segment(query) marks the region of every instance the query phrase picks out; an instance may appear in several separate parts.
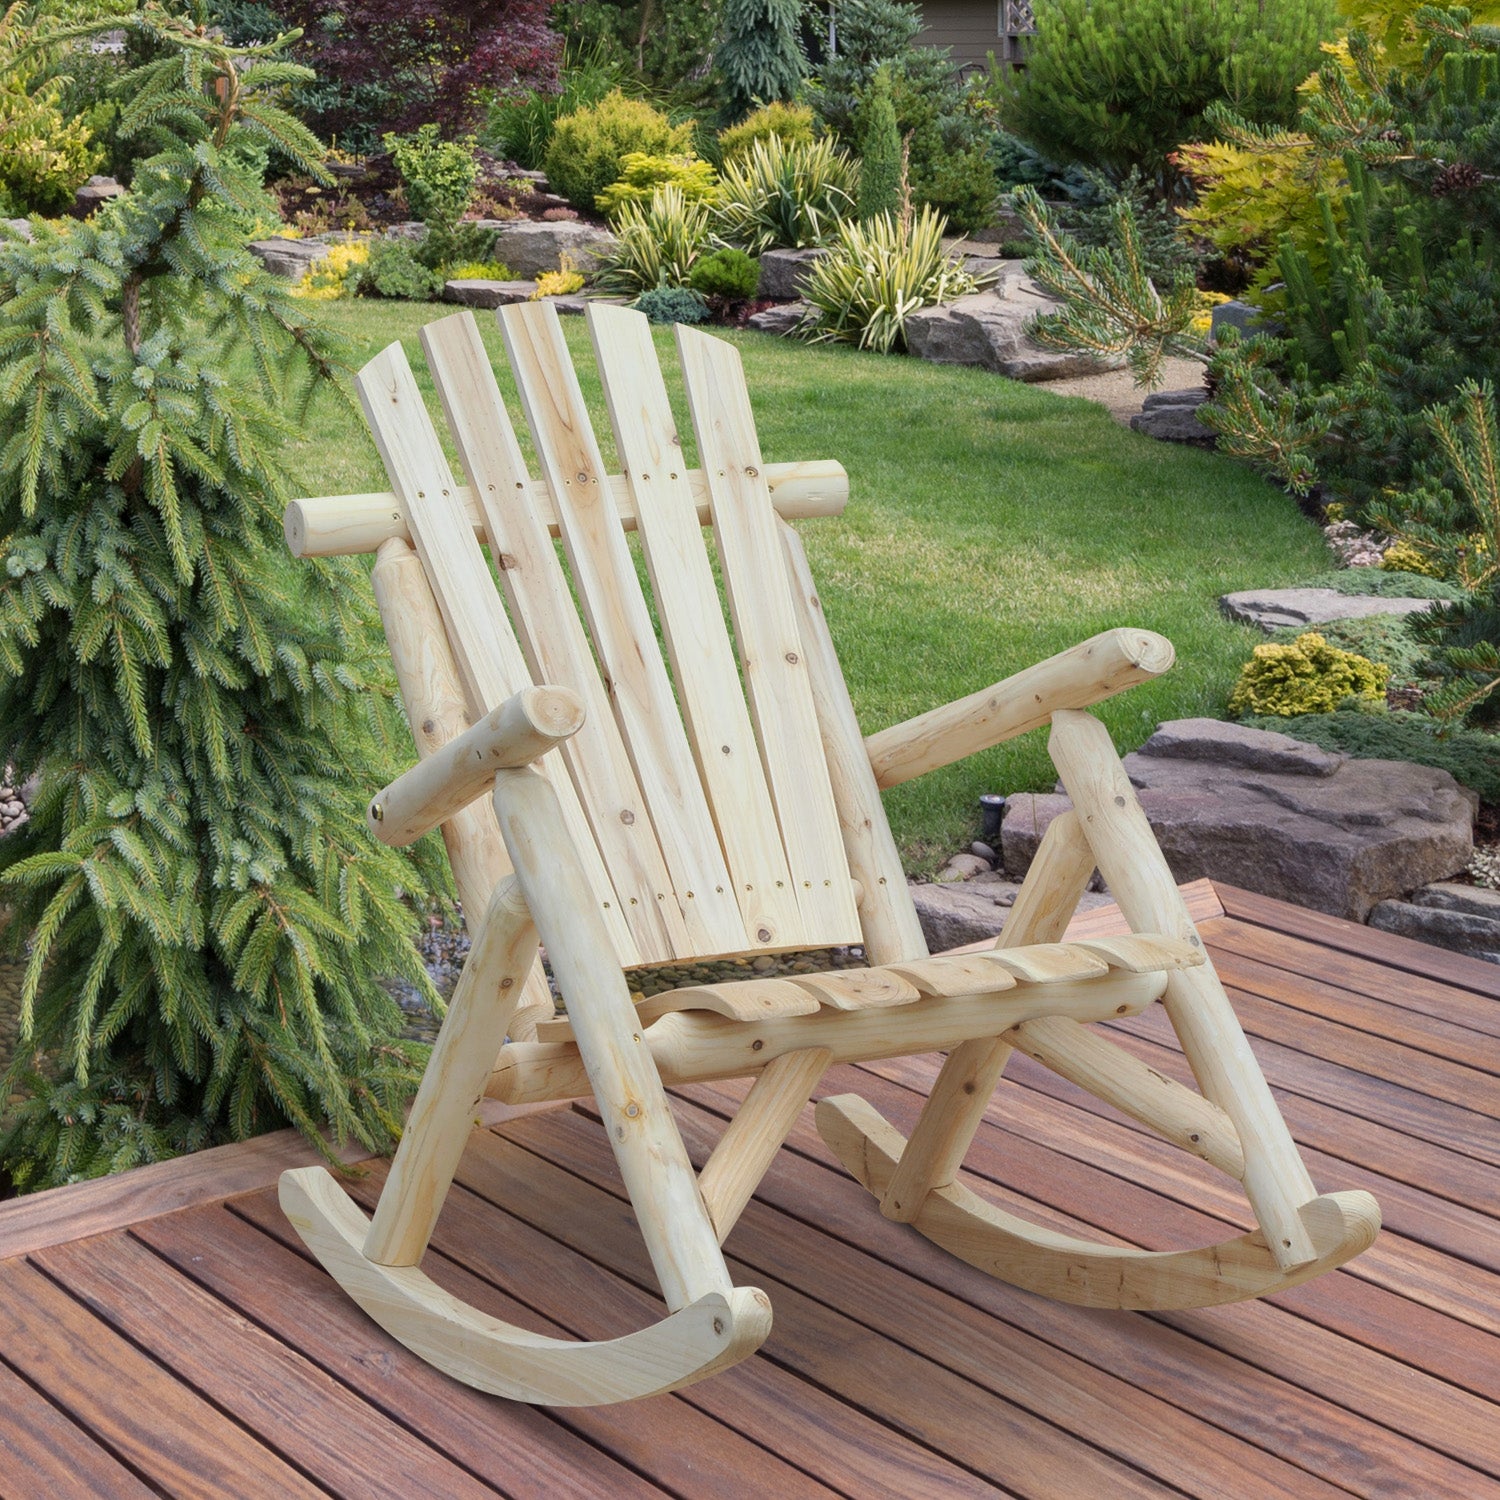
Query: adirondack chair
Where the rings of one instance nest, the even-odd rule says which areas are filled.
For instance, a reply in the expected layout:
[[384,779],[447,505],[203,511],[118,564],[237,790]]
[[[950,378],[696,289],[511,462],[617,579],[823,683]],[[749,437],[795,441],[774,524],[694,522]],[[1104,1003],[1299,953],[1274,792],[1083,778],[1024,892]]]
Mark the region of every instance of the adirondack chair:
[[[530,474],[470,313],[428,324],[421,340],[468,483],[457,484],[399,343],[365,366],[357,384],[394,493],[297,502],[287,513],[288,539],[300,555],[378,551],[372,579],[421,760],[369,803],[371,830],[395,846],[442,827],[474,941],[372,1221],[321,1167],[290,1171],[280,1180],[283,1210],[313,1253],[368,1314],[421,1357],[470,1385],[527,1402],[595,1405],[687,1385],[754,1352],[772,1326],[767,1296],[732,1284],[720,1247],[829,1064],[941,1050],[949,1054],[910,1141],[856,1095],[823,1098],[815,1114],[823,1138],[881,1208],[969,1263],[1039,1293],[1101,1308],[1197,1308],[1281,1290],[1340,1264],[1373,1242],[1380,1213],[1367,1193],[1316,1194],[1107,735],[1087,707],[1169,668],[1171,644],[1146,630],[1113,629],[983,691],[866,738],[857,723],[792,517],[840,511],[848,482],[836,463],[763,464],[737,350],[697,329],[676,330],[700,467],[688,469],[645,317],[595,304],[587,316],[619,459],[612,474],[597,443],[555,311],[540,301],[497,314],[542,478]],[[654,1327],[603,1343],[544,1338],[462,1304],[418,1268],[483,1096],[524,1104],[594,1095],[669,1310]],[[960,1164],[1012,1049],[1023,1051],[1242,1183],[1260,1229],[1206,1248],[1150,1253],[1041,1229],[986,1202],[959,1179]],[[929,957],[881,805],[880,790],[1049,722],[1051,753],[1075,809],[1052,823],[995,949]],[[625,974],[637,966],[863,943],[871,969],[698,985],[633,1004]],[[693,1173],[663,1086],[736,1077],[754,1082],[702,1171]],[[1172,1083],[1086,1024],[1164,1004],[1202,1091]],[[1064,929],[1097,867],[1135,935],[1068,943]],[[638,534],[667,651],[665,663],[626,534]],[[710,524],[734,627],[731,640],[703,532]],[[540,937],[567,1008],[558,1019],[537,960]]]

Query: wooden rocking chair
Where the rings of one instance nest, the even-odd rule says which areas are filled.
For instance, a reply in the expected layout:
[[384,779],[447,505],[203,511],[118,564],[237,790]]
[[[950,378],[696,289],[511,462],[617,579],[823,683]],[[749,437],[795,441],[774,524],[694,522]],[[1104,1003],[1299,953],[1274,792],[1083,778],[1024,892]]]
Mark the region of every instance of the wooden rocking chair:
[[[282,1207],[313,1253],[370,1316],[428,1362],[481,1389],[533,1403],[594,1405],[681,1388],[754,1352],[772,1325],[766,1295],[731,1283],[720,1246],[828,1065],[943,1049],[948,1060],[909,1142],[855,1095],[823,1099],[816,1112],[823,1138],[881,1206],[957,1256],[1027,1289],[1100,1308],[1194,1308],[1278,1291],[1341,1264],[1373,1242],[1379,1209],[1363,1191],[1318,1196],[1234,1016],[1104,727],[1084,709],[1171,666],[1171,644],[1150,632],[1116,628],[963,700],[865,738],[857,724],[801,546],[786,518],[841,511],[848,484],[837,463],[763,464],[736,348],[685,326],[676,333],[700,467],[687,469],[646,318],[595,304],[587,315],[619,457],[612,475],[598,447],[554,309],[536,301],[497,314],[542,476],[530,475],[470,313],[428,324],[421,339],[468,482],[456,483],[399,343],[367,364],[357,384],[395,493],[298,502],[288,511],[288,540],[301,556],[379,550],[372,578],[421,761],[369,803],[371,829],[398,846],[441,824],[475,941],[371,1222],[320,1167],[281,1178]],[[595,1096],[669,1311],[648,1330],[593,1344],[544,1338],[459,1303],[418,1268],[483,1096],[519,1103]],[[959,1167],[1012,1048],[1018,1048],[1242,1182],[1260,1229],[1206,1248],[1154,1253],[1074,1239],[1001,1212],[960,1182]],[[1050,721],[1050,752],[1076,809],[1052,823],[997,946],[986,953],[929,957],[881,805],[880,790]],[[676,989],[634,1006],[623,972],[635,966],[862,943],[873,968]],[[663,1085],[744,1076],[754,1085],[701,1173],[694,1175]],[[1085,1026],[1161,1000],[1202,1092],[1169,1081]],[[1097,867],[1136,934],[1123,939],[1063,942],[1070,915]],[[670,665],[664,663],[626,532],[639,535]],[[731,641],[702,527],[711,524],[734,627]],[[567,1007],[558,1020],[536,958],[540,936]]]

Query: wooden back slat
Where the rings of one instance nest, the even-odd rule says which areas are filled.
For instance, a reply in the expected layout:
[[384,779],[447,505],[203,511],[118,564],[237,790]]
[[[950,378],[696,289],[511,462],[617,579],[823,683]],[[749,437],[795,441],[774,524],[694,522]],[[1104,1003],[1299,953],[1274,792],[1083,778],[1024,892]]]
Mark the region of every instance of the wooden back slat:
[[777,825],[774,808],[743,694],[697,507],[647,319],[640,313],[593,303],[587,316],[621,466],[630,487],[638,529],[690,741],[751,944],[786,947],[803,941],[800,911]]
[[[356,383],[365,414],[441,613],[462,678],[471,716],[476,719],[533,681],[458,495],[456,485],[400,343],[389,346],[361,369]],[[574,788],[558,755],[550,752],[538,765],[558,794],[566,824],[600,901],[622,964],[641,962],[636,943],[620,913],[620,905]]]
[[600,453],[556,313],[546,302],[503,308],[497,315],[542,470],[554,499],[573,576],[615,711],[672,882],[664,902],[676,900],[687,931],[678,956],[743,951],[751,946],[676,704],[632,557],[608,490],[609,472]]
[[681,956],[690,940],[675,901],[657,898],[672,887],[647,810],[549,532],[530,501],[529,476],[472,313],[465,312],[427,325],[421,331],[423,348],[473,492],[481,499],[489,545],[535,681],[570,687],[583,698],[588,713],[583,728],[563,746],[563,753],[642,960],[661,960]]
[[726,342],[679,324],[677,340],[702,468],[708,479],[713,525],[752,712],[809,946],[858,942],[861,931],[804,655],[738,351]]

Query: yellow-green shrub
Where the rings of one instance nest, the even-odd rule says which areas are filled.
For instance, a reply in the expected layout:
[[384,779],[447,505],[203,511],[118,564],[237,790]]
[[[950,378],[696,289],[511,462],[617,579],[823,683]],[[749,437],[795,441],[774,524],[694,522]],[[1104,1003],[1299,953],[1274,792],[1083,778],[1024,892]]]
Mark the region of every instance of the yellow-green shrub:
[[776,101],[755,110],[742,121],[718,133],[717,138],[721,161],[726,162],[749,151],[756,141],[775,137],[787,144],[811,144],[814,138],[814,113],[810,106]]
[[369,246],[363,242],[350,242],[333,243],[326,257],[311,266],[294,289],[294,295],[316,300],[335,300],[349,293],[351,289],[346,286],[349,276],[369,261]]
[[613,220],[626,203],[647,203],[657,187],[674,186],[681,189],[685,201],[715,203],[720,195],[718,175],[711,163],[688,155],[655,156],[640,152],[630,152],[622,160],[620,177],[597,196],[595,203],[598,210]]
[[631,152],[659,156],[688,154],[693,136],[692,121],[673,127],[665,114],[641,100],[628,99],[618,88],[598,103],[558,119],[542,165],[552,188],[580,210],[593,210],[597,196],[620,177],[623,161]]
[[[65,119],[60,107],[62,91],[58,83],[48,83],[29,93],[28,73],[22,69],[0,78],[0,216],[56,213],[70,204],[76,189],[100,165],[100,153],[90,144],[90,132],[83,119]],[[5,62],[5,49],[0,46],[0,63]]]
[[1411,573],[1434,578],[1442,578],[1442,569],[1430,555],[1409,541],[1397,540],[1387,547],[1382,557],[1380,566],[1383,571]]
[[585,283],[584,276],[570,266],[566,265],[559,269],[542,272],[536,279],[537,287],[530,300],[539,300],[550,297],[568,295],[581,291]]
[[1246,663],[1228,704],[1233,715],[1255,714],[1288,717],[1300,714],[1332,712],[1350,699],[1372,703],[1382,703],[1390,668],[1330,644],[1322,635],[1311,631],[1286,644],[1270,643],[1256,647],[1250,661]]

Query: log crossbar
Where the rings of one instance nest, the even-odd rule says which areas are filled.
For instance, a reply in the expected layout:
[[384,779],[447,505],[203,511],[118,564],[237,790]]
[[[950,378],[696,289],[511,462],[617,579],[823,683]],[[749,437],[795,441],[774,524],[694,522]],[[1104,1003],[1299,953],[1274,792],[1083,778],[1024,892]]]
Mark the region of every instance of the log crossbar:
[[[602,440],[554,307],[539,301],[496,313],[519,402],[506,404],[472,312],[429,323],[420,337],[448,431],[441,432],[399,343],[369,361],[356,384],[391,485],[389,492],[297,500],[286,511],[287,545],[299,558],[376,553],[372,581],[417,750],[417,762],[367,803],[369,831],[397,847],[440,827],[473,942],[372,1219],[318,1166],[283,1174],[281,1205],[310,1251],[370,1317],[439,1370],[473,1387],[523,1402],[586,1406],[678,1390],[755,1353],[772,1328],[769,1298],[735,1282],[721,1247],[830,1066],[940,1051],[948,1055],[908,1140],[857,1095],[823,1096],[815,1105],[819,1134],[884,1215],[969,1263],[1037,1293],[1092,1307],[1180,1309],[1275,1293],[1346,1262],[1374,1240],[1380,1211],[1365,1192],[1319,1194],[1277,1108],[1105,727],[1087,710],[1172,668],[1172,644],[1143,628],[1112,628],[976,693],[867,736],[858,722],[805,549],[790,520],[841,513],[849,480],[836,461],[765,462],[736,347],[694,328],[677,329],[681,385],[701,467],[690,469],[651,330],[640,313],[594,304],[585,319],[610,431]],[[592,1097],[665,1303],[660,1319],[637,1333],[590,1342],[544,1337],[465,1304],[423,1273],[423,1258],[484,1096],[521,1106]],[[989,1201],[964,1179],[963,1162],[1014,1053],[1025,1054],[1239,1183],[1256,1227],[1214,1245],[1167,1251],[1098,1243],[1033,1224]],[[930,955],[881,801],[882,790],[1042,727],[1073,808],[1052,822],[993,949]],[[690,985],[633,1004],[627,969],[831,947],[857,942],[871,967]],[[696,1173],[666,1095],[667,1085],[750,1079],[743,1105]],[[1178,1084],[1112,1039],[1110,1024],[1161,1004],[1199,1087]],[[1129,923],[1129,935],[1069,941],[1068,925],[1097,870]]]

